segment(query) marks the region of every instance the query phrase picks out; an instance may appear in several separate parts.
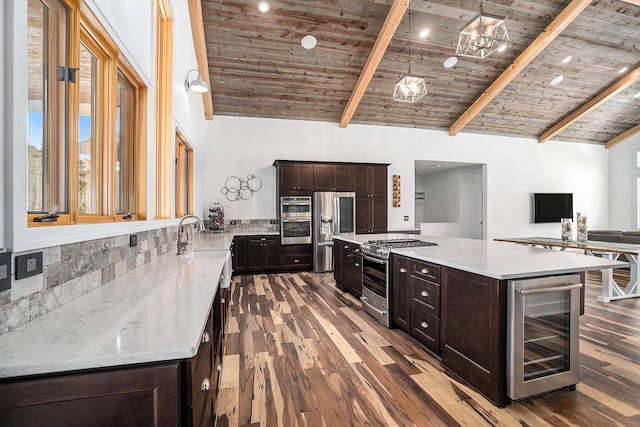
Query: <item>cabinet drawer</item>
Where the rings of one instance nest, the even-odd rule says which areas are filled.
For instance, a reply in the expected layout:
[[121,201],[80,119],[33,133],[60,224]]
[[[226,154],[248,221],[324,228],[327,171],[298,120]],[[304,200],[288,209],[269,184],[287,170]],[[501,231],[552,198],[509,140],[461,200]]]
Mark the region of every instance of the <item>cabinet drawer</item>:
[[411,281],[411,304],[425,311],[435,317],[440,317],[440,286],[424,280],[413,277]]
[[279,249],[279,254],[282,256],[290,255],[297,256],[307,255],[312,256],[313,251],[312,250],[313,248],[311,244],[295,244],[293,245],[281,245]]
[[249,236],[248,240],[249,240],[250,243],[264,243],[273,242],[278,243],[279,241],[279,236],[275,235],[255,235],[253,236]]
[[412,305],[411,312],[411,335],[417,340],[428,348],[440,355],[440,320],[437,318],[430,315],[426,312]]
[[412,261],[411,274],[417,277],[425,279],[437,284],[440,284],[440,266],[426,262],[422,261],[417,261]]
[[361,246],[358,244],[344,241],[340,240],[336,240],[334,244],[337,245],[344,251],[352,253],[357,254],[361,253]]
[[297,267],[304,268],[312,266],[312,255],[285,255],[280,257],[281,267],[288,268],[299,268]]

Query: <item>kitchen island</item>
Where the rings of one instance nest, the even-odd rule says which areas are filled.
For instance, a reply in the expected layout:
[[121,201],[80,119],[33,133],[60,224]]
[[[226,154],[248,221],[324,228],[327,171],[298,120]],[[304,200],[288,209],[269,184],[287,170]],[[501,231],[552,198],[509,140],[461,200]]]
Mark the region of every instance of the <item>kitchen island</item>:
[[[73,422],[54,425],[152,425],[204,425],[212,421],[216,386],[220,368],[229,279],[229,251],[234,235],[227,233],[202,233],[184,255],[176,256],[173,250],[60,307],[0,336],[0,425],[38,425],[45,419],[60,421],[59,416],[73,417]],[[96,424],[95,419],[101,419],[102,424]]]
[[373,240],[400,239],[418,239],[437,244],[433,246],[391,249],[390,284],[389,294],[392,325],[406,331],[442,360],[451,373],[474,387],[497,406],[504,406],[511,402],[507,391],[508,359],[507,336],[509,317],[507,301],[508,296],[507,287],[510,280],[548,277],[595,270],[624,267],[627,263],[586,256],[581,254],[553,252],[538,248],[514,245],[502,242],[435,236],[422,236],[395,234],[361,235],[340,235],[335,238],[351,244],[361,244]]

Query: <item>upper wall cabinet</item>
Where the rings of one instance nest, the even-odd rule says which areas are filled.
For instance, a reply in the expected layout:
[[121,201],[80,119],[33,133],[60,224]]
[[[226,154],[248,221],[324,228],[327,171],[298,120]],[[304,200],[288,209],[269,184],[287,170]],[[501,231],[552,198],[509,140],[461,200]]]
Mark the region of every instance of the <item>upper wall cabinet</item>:
[[355,191],[354,174],[354,164],[314,164],[314,191]]
[[278,186],[281,195],[311,195],[314,189],[314,165],[309,163],[303,163],[276,161],[275,165],[278,167],[278,177],[279,181]]
[[365,164],[355,166],[355,189],[357,197],[387,197],[387,165],[363,165]]

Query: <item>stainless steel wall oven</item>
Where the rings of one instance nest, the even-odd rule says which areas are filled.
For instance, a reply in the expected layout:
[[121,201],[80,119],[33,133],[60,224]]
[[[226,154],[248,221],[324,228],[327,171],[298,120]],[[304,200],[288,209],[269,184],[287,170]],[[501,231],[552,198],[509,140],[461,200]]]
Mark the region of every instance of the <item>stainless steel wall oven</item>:
[[508,364],[508,394],[511,399],[518,400],[560,388],[573,387],[579,382],[579,336],[580,290],[582,285],[578,274],[508,281],[508,334],[507,338]]
[[310,244],[312,241],[312,206],[311,197],[303,196],[295,196],[290,197],[281,197],[280,202],[280,222],[281,244],[285,245],[290,244]]

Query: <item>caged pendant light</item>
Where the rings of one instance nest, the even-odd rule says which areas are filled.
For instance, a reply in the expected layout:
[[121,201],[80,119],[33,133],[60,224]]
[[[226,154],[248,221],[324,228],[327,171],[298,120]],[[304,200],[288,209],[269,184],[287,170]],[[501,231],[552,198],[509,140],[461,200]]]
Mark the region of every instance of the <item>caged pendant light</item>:
[[426,85],[424,79],[420,77],[411,76],[411,5],[409,1],[409,62],[408,73],[396,82],[393,95],[393,100],[395,101],[412,103],[424,97],[427,93]]
[[507,46],[509,39],[505,23],[503,17],[489,14],[482,12],[482,1],[480,4],[480,13],[465,25],[460,31],[456,55],[480,58],[485,58],[495,51],[503,51]]

